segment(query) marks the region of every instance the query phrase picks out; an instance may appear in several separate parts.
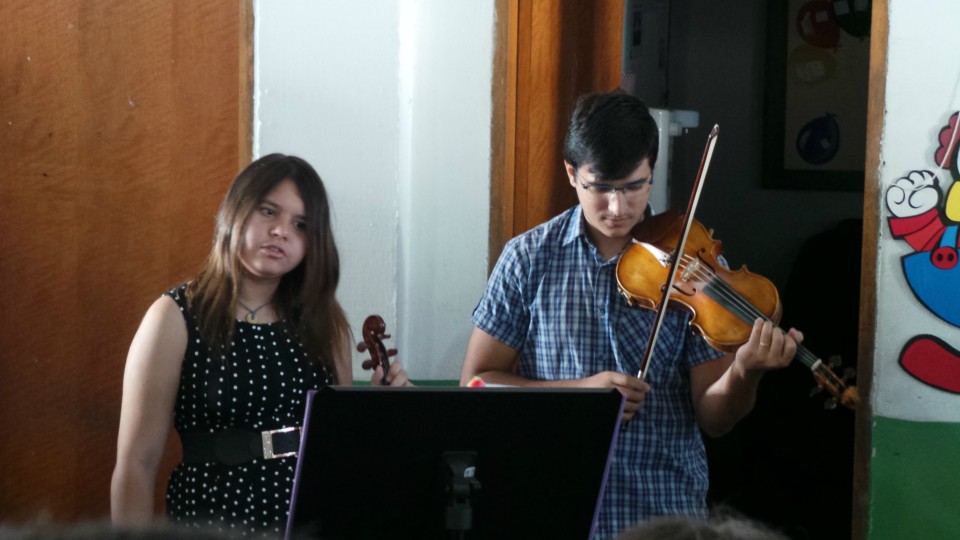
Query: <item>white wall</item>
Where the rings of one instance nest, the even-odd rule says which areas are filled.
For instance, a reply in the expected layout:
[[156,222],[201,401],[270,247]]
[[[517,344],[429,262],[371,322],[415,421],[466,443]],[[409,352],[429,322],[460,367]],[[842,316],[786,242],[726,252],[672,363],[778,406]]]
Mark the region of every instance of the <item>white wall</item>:
[[490,197],[490,139],[494,10],[492,1],[460,0],[406,0],[400,3],[408,21],[401,35],[401,47],[412,61],[401,76],[406,90],[402,106],[410,118],[403,122],[401,165],[400,198],[400,328],[404,357],[410,360],[412,376],[458,380],[471,325],[470,316],[486,285]]
[[[382,315],[393,338],[386,343],[398,348],[412,378],[457,379],[470,326],[470,316],[486,281],[489,201],[491,78],[493,47],[493,4],[471,0],[421,0],[255,1],[254,157],[277,151],[299,155],[311,162],[324,180],[332,201],[343,275],[338,295],[358,339],[364,317],[373,313]],[[355,377],[368,379],[358,366],[365,355],[355,354]]]

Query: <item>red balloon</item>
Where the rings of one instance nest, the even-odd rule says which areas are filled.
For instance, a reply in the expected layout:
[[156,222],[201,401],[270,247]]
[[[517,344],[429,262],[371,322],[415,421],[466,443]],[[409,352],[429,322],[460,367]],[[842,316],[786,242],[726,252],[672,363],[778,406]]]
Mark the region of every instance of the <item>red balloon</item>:
[[825,0],[812,0],[801,6],[797,14],[796,27],[798,33],[804,41],[815,47],[830,49],[835,49],[839,41],[840,29],[831,3]]

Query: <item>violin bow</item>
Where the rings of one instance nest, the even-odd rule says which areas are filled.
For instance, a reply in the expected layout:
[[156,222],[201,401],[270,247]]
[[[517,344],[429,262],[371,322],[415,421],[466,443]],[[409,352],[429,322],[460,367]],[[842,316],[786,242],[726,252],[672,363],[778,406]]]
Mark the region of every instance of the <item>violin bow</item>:
[[652,355],[665,314],[669,299],[680,264],[691,225],[694,220],[694,214],[701,194],[703,183],[709,168],[719,131],[719,127],[716,123],[708,136],[693,189],[687,207],[685,219],[677,245],[672,255],[668,276],[663,289],[663,295],[657,310],[653,329],[649,337],[637,377],[645,379]]

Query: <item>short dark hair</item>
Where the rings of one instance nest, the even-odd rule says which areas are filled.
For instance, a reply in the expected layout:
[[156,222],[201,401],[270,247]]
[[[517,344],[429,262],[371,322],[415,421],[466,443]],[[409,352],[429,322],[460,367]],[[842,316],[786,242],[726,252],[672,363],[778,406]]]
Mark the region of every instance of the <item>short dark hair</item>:
[[564,159],[576,168],[589,164],[597,179],[617,179],[625,177],[638,167],[646,157],[652,170],[656,162],[659,142],[658,128],[647,107],[641,99],[620,91],[608,93],[582,95],[576,102],[564,142]]

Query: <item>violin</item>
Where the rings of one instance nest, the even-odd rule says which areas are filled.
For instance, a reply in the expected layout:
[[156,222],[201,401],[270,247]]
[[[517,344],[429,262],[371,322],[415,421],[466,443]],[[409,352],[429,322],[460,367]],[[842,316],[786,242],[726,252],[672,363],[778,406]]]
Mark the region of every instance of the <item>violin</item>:
[[[616,273],[620,290],[630,305],[656,310],[661,308],[669,272],[684,224],[690,224],[668,299],[670,305],[686,309],[691,315],[690,323],[712,347],[725,352],[733,352],[749,339],[754,321],[759,318],[778,324],[782,311],[779,294],[774,284],[764,277],[749,271],[745,266],[735,271],[728,270],[720,261],[722,244],[699,222],[675,211],[670,211],[641,221],[633,230],[634,243],[625,250],[617,264]],[[831,396],[826,403],[827,408],[834,408],[838,402],[854,410],[860,400],[856,388],[838,376],[813,353],[799,343],[795,357],[811,370],[819,390],[826,390]]]
[[397,355],[397,349],[387,349],[383,342],[384,339],[390,338],[390,334],[385,334],[386,324],[379,315],[374,314],[367,317],[364,322],[362,328],[363,341],[357,344],[357,350],[362,353],[370,351],[370,359],[362,361],[363,370],[374,370],[380,365],[384,371],[381,382],[384,386],[389,385],[387,374],[389,370],[389,357]]

